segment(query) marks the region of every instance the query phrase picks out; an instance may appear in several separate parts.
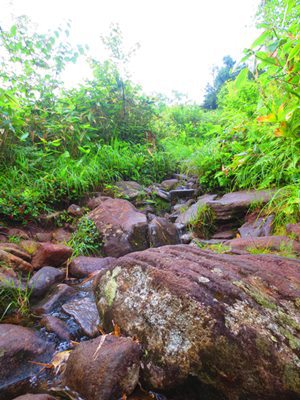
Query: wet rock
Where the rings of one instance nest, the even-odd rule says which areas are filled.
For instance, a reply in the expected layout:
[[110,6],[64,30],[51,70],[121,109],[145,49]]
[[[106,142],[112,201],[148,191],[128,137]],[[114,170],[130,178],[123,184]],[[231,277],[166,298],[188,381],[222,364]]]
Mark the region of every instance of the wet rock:
[[73,259],[70,264],[68,268],[69,275],[73,277],[80,278],[84,278],[97,271],[110,267],[115,260],[115,258],[111,257],[107,257],[101,258],[80,256]]
[[48,394],[32,394],[28,393],[28,394],[20,396],[12,400],[56,400],[56,398]]
[[70,239],[72,234],[71,233],[71,232],[66,230],[62,228],[59,228],[52,233],[52,241],[55,243],[59,243],[63,244],[67,243]]
[[300,261],[274,256],[216,254],[189,246],[179,245],[157,248],[131,254],[119,259],[115,267],[98,275],[95,284],[97,305],[106,330],[111,330],[113,320],[125,334],[136,335],[145,350],[142,362],[144,381],[157,390],[175,387],[192,375],[203,384],[207,384],[219,391],[229,400],[244,399],[295,399],[300,396],[299,341]]
[[33,257],[32,261],[32,265],[34,269],[38,269],[44,266],[48,266],[57,267],[61,266],[72,254],[72,250],[71,248],[61,244],[42,243],[39,248],[37,252]]
[[144,189],[143,188],[139,183],[132,181],[119,181],[115,183],[115,187],[116,187],[120,196],[124,197],[129,200],[133,200],[134,199],[143,193]]
[[53,332],[54,333],[61,339],[66,341],[70,341],[72,338],[72,336],[70,332],[66,323],[60,319],[56,317],[50,315],[46,315],[40,320],[40,324],[46,328],[49,332]]
[[164,218],[156,217],[150,221],[148,228],[149,232],[150,247],[159,247],[164,245],[179,244],[179,236],[175,225]]
[[82,330],[87,336],[92,337],[99,335],[98,327],[100,323],[99,316],[95,302],[94,298],[88,297],[74,299],[65,303],[62,307],[63,311],[67,314],[73,317],[76,322],[78,323]]
[[199,209],[203,206],[214,200],[217,196],[215,195],[203,195],[198,199],[196,203],[192,205],[186,210],[176,219],[176,223],[180,223],[186,226],[190,225],[192,222],[196,217]]
[[83,209],[79,206],[75,204],[73,204],[69,206],[67,210],[68,214],[74,217],[81,217],[84,213]]
[[285,251],[285,250],[299,254],[300,254],[300,243],[285,236],[269,236],[265,237],[260,237],[252,238],[248,237],[244,238],[237,238],[224,243],[234,249],[244,250],[253,249],[268,249],[274,251]]
[[171,201],[175,200],[176,199],[187,199],[191,198],[195,195],[195,191],[194,189],[182,188],[179,188],[172,190],[169,192]]
[[54,351],[54,346],[39,338],[35,331],[28,328],[10,324],[0,324],[0,400],[6,400],[29,390],[30,384],[30,379],[36,375],[40,371],[41,367],[34,364],[31,362],[49,362]]
[[300,241],[300,221],[299,223],[293,224],[287,224],[286,229],[287,233],[292,235],[295,236],[296,239]]
[[113,257],[118,257],[133,251],[144,249],[148,247],[147,232],[147,219],[145,215],[137,210],[128,200],[107,198],[106,197],[98,207],[88,214],[89,216],[94,222],[101,236],[103,243],[102,251],[105,255]]
[[64,384],[76,391],[86,400],[93,400],[97,399],[106,400],[117,400],[124,394],[128,395],[132,393],[138,383],[140,364],[139,360],[140,352],[140,346],[130,338],[118,337],[108,335],[104,335],[92,340],[80,343],[70,355],[67,364],[64,379]]
[[54,284],[62,281],[65,276],[65,272],[56,268],[52,267],[43,267],[33,275],[29,282],[29,287],[33,291],[31,292],[33,297],[42,297]]
[[174,178],[175,179],[171,179],[165,180],[162,182],[161,181],[161,186],[163,190],[169,191],[173,189],[179,184],[179,180]]
[[46,298],[33,307],[34,312],[38,314],[48,314],[52,312],[68,300],[68,299],[76,294],[76,290],[73,288],[65,284],[58,284],[56,288],[50,293],[48,294]]
[[256,214],[249,214],[251,215],[247,216],[246,221],[238,230],[239,234],[240,234],[241,238],[252,237],[252,238],[256,237],[271,236],[272,232],[272,226],[274,218],[274,215],[270,215],[265,217],[260,217]]

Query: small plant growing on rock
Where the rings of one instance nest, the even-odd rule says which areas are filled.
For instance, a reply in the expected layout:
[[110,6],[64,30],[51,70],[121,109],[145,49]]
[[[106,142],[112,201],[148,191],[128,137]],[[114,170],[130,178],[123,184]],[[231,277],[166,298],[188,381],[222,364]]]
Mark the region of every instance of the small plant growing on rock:
[[8,279],[1,282],[0,293],[0,322],[7,315],[13,312],[17,312],[19,314],[23,317],[29,315],[30,309],[30,302],[29,302],[32,290],[28,285],[29,279],[29,275],[25,284],[22,284],[21,277],[16,281],[12,279]]
[[84,256],[90,255],[99,254],[102,246],[102,241],[100,235],[94,222],[88,217],[84,216],[79,220],[76,231],[72,235],[70,241],[66,244],[73,248],[73,257],[76,257],[80,255],[86,255]]
[[214,212],[210,207],[206,205],[201,205],[203,206],[199,206],[196,214],[192,221],[191,220],[190,225],[194,233],[198,236],[207,239],[212,235],[215,230],[215,216]]

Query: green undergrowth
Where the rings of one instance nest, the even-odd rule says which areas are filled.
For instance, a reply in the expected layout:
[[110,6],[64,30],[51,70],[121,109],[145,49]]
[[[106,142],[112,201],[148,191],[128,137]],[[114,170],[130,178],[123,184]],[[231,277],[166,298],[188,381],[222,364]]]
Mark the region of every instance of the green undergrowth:
[[0,321],[6,316],[16,311],[20,316],[25,317],[29,315],[30,311],[30,302],[31,290],[28,285],[29,277],[23,285],[20,277],[17,281],[8,279],[4,281],[1,281],[0,294]]
[[129,180],[135,180],[146,185],[154,181],[159,181],[168,176],[176,170],[176,163],[172,158],[162,151],[148,151],[148,147],[141,145],[133,145],[128,143],[118,142],[111,145],[104,145],[96,147],[88,153],[79,158],[73,158],[67,150],[61,154],[49,154],[35,148],[25,148],[16,152],[14,164],[7,166],[3,165],[0,174],[0,216],[12,220],[25,222],[33,219],[37,219],[41,213],[47,213],[59,206],[67,206],[70,202],[79,200],[81,196],[96,188],[100,188],[106,183],[111,183],[120,179]]
[[71,247],[73,251],[72,257],[83,256],[96,255],[101,253],[102,241],[99,233],[96,227],[94,222],[90,219],[84,215],[79,221],[77,225],[76,230],[72,235],[70,240],[68,241],[67,245]]
[[214,212],[210,207],[206,205],[203,205],[198,207],[197,212],[193,218],[189,223],[190,227],[196,235],[202,238],[209,239],[212,234],[214,233],[215,229],[215,216]]

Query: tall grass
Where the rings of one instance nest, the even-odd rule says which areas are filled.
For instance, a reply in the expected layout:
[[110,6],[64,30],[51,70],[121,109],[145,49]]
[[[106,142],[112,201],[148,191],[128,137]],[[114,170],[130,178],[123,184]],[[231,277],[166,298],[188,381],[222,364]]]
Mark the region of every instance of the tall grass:
[[77,201],[84,194],[107,183],[111,183],[120,179],[129,180],[135,180],[147,185],[154,181],[159,181],[171,175],[176,169],[176,162],[164,151],[150,151],[146,146],[114,141],[111,145],[104,145],[92,148],[80,158],[73,158],[67,150],[61,154],[49,154],[33,148],[30,155],[27,149],[23,150],[19,149],[17,153],[14,166],[2,167],[0,174],[0,216],[15,220],[27,220],[37,218],[40,213],[49,211],[59,205],[64,205],[72,201]]

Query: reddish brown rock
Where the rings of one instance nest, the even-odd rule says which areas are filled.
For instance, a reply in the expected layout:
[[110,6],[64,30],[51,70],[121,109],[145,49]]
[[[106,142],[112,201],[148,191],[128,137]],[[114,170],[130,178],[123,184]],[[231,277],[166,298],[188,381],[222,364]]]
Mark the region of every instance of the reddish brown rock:
[[93,257],[80,256],[73,259],[70,264],[68,268],[69,275],[73,277],[79,278],[83,278],[88,276],[93,273],[100,270],[109,268],[116,259],[112,257],[105,257],[103,258]]
[[0,243],[0,261],[5,265],[17,271],[26,272],[31,272],[33,268],[30,262],[31,258],[29,254],[20,249],[17,245],[6,243]]
[[35,376],[41,367],[31,362],[49,362],[54,351],[54,346],[39,338],[35,332],[31,329],[15,325],[7,324],[0,324],[0,399],[5,400],[11,398],[28,390],[30,378]]
[[137,211],[137,209],[128,201],[120,199],[104,198],[100,205],[91,212],[89,213],[89,217],[93,220],[98,230],[103,241],[103,251],[105,255],[113,257],[118,257],[131,252],[148,248],[147,231],[147,219],[145,215]]
[[93,210],[97,207],[102,204],[105,199],[111,199],[111,197],[105,196],[101,196],[101,194],[99,194],[95,197],[91,198],[87,200],[86,206],[91,210]]
[[179,244],[179,235],[176,228],[175,224],[171,223],[166,218],[156,217],[151,220],[148,227],[150,246],[153,247],[159,247],[165,245]]
[[108,335],[104,335],[92,340],[80,343],[70,355],[67,364],[64,379],[64,384],[77,392],[87,400],[117,400],[124,394],[128,395],[132,393],[138,383],[140,364],[140,346],[130,338],[118,337]]
[[21,229],[15,228],[10,228],[7,233],[9,237],[17,237],[21,239],[28,240],[29,238],[29,237],[28,233]]
[[256,213],[247,216],[246,221],[238,230],[241,238],[252,237],[252,238],[256,237],[271,236],[272,232],[272,226],[274,218],[274,215],[265,216],[265,217],[257,215]]
[[62,243],[62,244],[66,243],[70,240],[72,233],[62,228],[60,228],[56,230],[52,233],[52,241],[55,243]]
[[207,202],[207,205],[213,209],[215,213],[216,219],[219,223],[235,220],[245,216],[250,207],[256,205],[261,207],[271,200],[275,192],[270,190],[261,191],[253,190],[251,191],[243,191],[228,193],[219,199],[215,199]]
[[286,250],[300,254],[300,243],[285,236],[266,236],[268,237],[244,238],[237,238],[224,243],[234,249],[244,250],[267,249],[275,251],[284,251]]
[[72,339],[72,336],[68,329],[68,327],[66,323],[60,319],[56,317],[50,315],[46,315],[41,319],[40,324],[43,326],[50,332],[51,332],[55,333],[58,337],[62,339],[62,340],[69,341]]
[[73,204],[69,206],[67,210],[68,214],[70,214],[72,216],[76,217],[80,217],[82,216],[84,212],[82,208],[80,206]]
[[299,315],[300,283],[300,262],[276,256],[216,254],[188,246],[179,245],[156,248],[130,254],[119,259],[114,268],[98,275],[94,284],[98,308],[106,330],[112,329],[112,319],[126,335],[136,335],[145,350],[142,362],[144,381],[158,390],[174,387],[183,382],[191,375],[198,378],[201,383],[210,385],[222,393],[227,400],[246,399],[272,399],[291,400],[300,396],[300,361],[299,357],[300,335]]
[[300,221],[299,223],[293,224],[287,224],[286,229],[286,230],[288,234],[294,235],[297,240],[300,240]]
[[12,400],[56,400],[56,398],[50,395],[46,394],[32,394],[28,393],[28,394],[20,396]]
[[76,294],[76,290],[73,288],[65,284],[58,284],[46,297],[33,307],[34,312],[37,314],[48,314],[52,312],[58,308],[63,304],[70,298]]
[[34,237],[35,237],[36,240],[40,242],[50,242],[52,239],[52,232],[37,232]]
[[48,266],[57,267],[62,265],[72,254],[72,250],[71,248],[61,244],[42,243],[39,248],[37,252],[33,257],[32,261],[32,265],[34,269],[38,269],[44,266]]
[[31,290],[32,297],[41,297],[56,283],[63,281],[65,276],[65,272],[57,268],[51,267],[43,267],[35,273],[29,281],[28,285]]
[[78,324],[81,328],[85,335],[92,337],[98,336],[99,334],[98,326],[100,325],[99,315],[97,309],[94,298],[87,295],[85,297],[75,298],[77,299],[72,299],[64,304],[62,308],[65,313],[73,317]]

